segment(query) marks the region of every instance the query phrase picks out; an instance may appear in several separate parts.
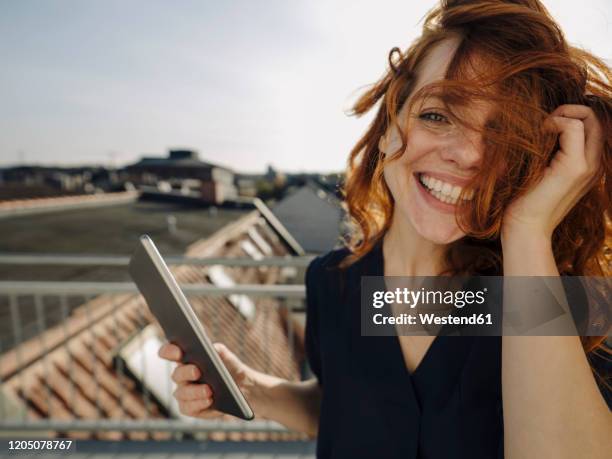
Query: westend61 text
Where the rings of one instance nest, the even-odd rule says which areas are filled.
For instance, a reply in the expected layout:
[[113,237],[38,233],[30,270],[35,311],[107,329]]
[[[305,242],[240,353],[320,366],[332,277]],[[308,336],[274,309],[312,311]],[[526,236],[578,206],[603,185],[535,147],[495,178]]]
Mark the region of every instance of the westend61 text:
[[420,313],[415,315],[403,313],[396,316],[385,316],[382,314],[374,314],[373,319],[374,325],[492,325],[492,314],[474,314],[467,316],[463,316],[459,317],[451,315],[439,316],[432,313]]

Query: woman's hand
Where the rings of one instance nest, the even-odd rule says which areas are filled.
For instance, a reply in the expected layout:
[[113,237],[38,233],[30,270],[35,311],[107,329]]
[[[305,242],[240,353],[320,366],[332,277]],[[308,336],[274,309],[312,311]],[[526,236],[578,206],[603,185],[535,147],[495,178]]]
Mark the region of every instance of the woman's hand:
[[[259,372],[243,363],[237,356],[221,343],[215,343],[214,345],[224,363],[246,398],[257,417],[277,421],[292,430],[303,432],[313,436],[317,434],[321,389],[315,378],[307,381],[291,381]],[[202,373],[195,365],[181,363],[182,353],[178,346],[169,343],[163,345],[159,351],[159,357],[178,363],[172,374],[172,378],[178,386],[174,394],[179,404],[180,411],[185,415],[204,419],[219,416],[222,414],[211,408],[214,398],[214,393],[209,385],[196,383]]]
[[592,109],[583,105],[561,105],[551,113],[550,117],[546,120],[545,127],[559,134],[560,149],[556,152],[541,181],[532,189],[509,205],[505,212],[502,227],[502,238],[506,239],[516,234],[529,237],[542,236],[549,241],[554,230],[573,207],[594,183],[603,152],[603,134],[601,125]]
[[[212,389],[209,385],[195,383],[201,376],[201,370],[195,365],[181,363],[182,352],[178,346],[167,342],[159,349],[159,357],[178,363],[172,374],[172,379],[178,386],[174,393],[179,405],[180,412],[185,415],[205,419],[222,415],[219,411],[211,409],[214,397]],[[214,343],[215,347],[228,370],[255,411],[258,404],[258,394],[256,380],[257,372],[245,364],[232,352],[224,345],[220,343]]]

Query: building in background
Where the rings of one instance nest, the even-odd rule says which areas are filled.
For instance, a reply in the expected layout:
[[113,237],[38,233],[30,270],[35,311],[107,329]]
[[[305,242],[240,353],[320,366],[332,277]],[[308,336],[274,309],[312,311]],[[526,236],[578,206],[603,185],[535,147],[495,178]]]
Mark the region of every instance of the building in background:
[[123,172],[117,169],[110,169],[100,166],[65,167],[55,166],[27,165],[13,166],[0,169],[0,201],[16,199],[25,199],[99,193],[123,191],[130,187]]
[[[211,163],[200,159],[198,152],[191,150],[170,150],[168,157],[143,157],[140,161],[125,168],[131,180],[142,187],[154,187],[158,189],[157,193],[176,194],[188,196],[198,196],[204,203],[215,204],[221,204],[228,201],[233,201],[237,198],[238,194],[234,181],[234,172],[228,168]],[[153,190],[144,188],[149,194],[154,194]]]

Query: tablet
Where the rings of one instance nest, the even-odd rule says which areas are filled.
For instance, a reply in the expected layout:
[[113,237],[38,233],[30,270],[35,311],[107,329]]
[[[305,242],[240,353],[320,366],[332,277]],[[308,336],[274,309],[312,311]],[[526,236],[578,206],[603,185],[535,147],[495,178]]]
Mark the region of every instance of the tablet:
[[205,330],[153,242],[146,234],[140,237],[138,246],[129,263],[129,272],[153,314],[157,319],[169,341],[179,346],[183,352],[183,362],[195,364],[204,375],[196,382],[210,385],[213,391],[213,409],[247,420],[253,419],[254,413],[215,349]]

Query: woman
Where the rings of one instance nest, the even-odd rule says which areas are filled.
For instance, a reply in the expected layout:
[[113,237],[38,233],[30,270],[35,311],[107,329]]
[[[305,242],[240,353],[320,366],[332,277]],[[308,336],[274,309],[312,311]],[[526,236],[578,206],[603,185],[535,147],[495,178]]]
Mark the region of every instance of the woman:
[[[375,338],[360,336],[359,287],[362,275],[411,276],[470,274],[517,276],[610,275],[609,246],[612,151],[612,105],[609,68],[594,56],[569,46],[554,21],[537,0],[491,1],[445,1],[427,16],[422,36],[404,53],[392,49],[389,70],[355,105],[355,114],[363,114],[380,102],[374,121],[351,153],[345,189],[347,207],[356,231],[346,247],[315,259],[307,271],[307,355],[316,379],[291,383],[249,368],[220,343],[218,349],[258,415],[318,437],[317,457],[447,458],[605,458],[612,449],[612,416],[597,381],[597,355],[605,348],[602,337],[435,337],[409,336]],[[201,372],[192,365],[178,365],[172,376],[179,386],[175,394],[183,414],[208,418],[213,395],[208,386],[193,384]],[[168,343],[160,351],[161,357],[180,362],[180,349]]]

